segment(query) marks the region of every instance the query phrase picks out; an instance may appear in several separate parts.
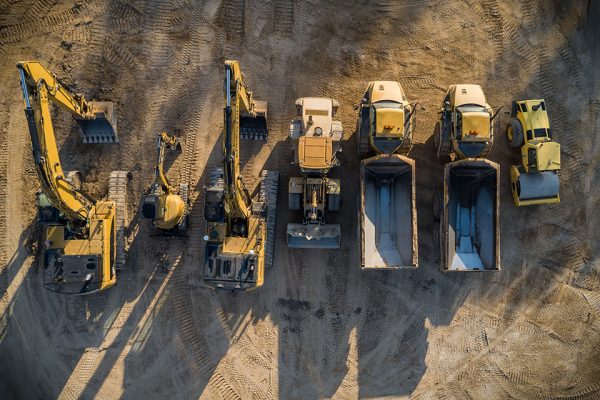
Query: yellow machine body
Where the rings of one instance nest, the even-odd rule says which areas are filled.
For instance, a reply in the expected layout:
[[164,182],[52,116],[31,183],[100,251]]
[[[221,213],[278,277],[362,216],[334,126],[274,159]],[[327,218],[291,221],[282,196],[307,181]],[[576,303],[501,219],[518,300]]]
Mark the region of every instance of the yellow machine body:
[[114,286],[116,282],[117,247],[116,238],[116,204],[113,200],[97,201],[88,196],[69,180],[62,168],[51,118],[50,101],[54,102],[72,114],[81,121],[94,121],[94,124],[80,124],[81,130],[92,129],[97,137],[112,137],[112,143],[117,142],[114,127],[92,103],[87,103],[83,97],[71,94],[57,79],[38,62],[30,61],[18,63],[25,106],[25,111],[32,143],[33,157],[42,189],[38,196],[39,218],[46,226],[44,238],[45,248],[44,258],[45,270],[44,284],[47,289],[62,293],[88,294]]
[[300,168],[312,170],[323,170],[328,171],[331,167],[333,162],[332,149],[332,141],[330,137],[310,137],[302,136],[299,140],[299,146],[298,155]]
[[357,107],[359,114],[357,124],[357,135],[360,154],[365,155],[370,152],[377,154],[401,154],[406,155],[410,150],[412,143],[412,133],[415,127],[414,110],[413,106],[409,103],[399,82],[393,81],[373,81],[369,83],[361,102]]
[[164,171],[164,165],[165,149],[168,148],[172,150],[180,147],[179,140],[175,137],[163,131],[158,137],[157,147],[158,151],[158,155],[155,170],[155,178],[153,183],[142,196],[142,214],[146,219],[151,219],[154,227],[159,230],[155,234],[166,236],[175,236],[184,232],[187,227],[188,203],[188,187],[187,183],[180,184],[179,190],[172,186]]
[[545,101],[541,99],[534,99],[530,100],[521,100],[513,102],[511,122],[507,128],[507,138],[512,147],[520,147],[521,159],[520,165],[511,167],[511,187],[515,205],[520,206],[540,204],[551,204],[560,202],[559,190],[560,186],[558,175],[561,166],[560,145],[551,138],[552,134]]
[[[253,201],[240,173],[240,139],[261,140],[267,138],[267,103],[255,101],[252,92],[248,90],[238,62],[229,60],[225,64],[225,91],[223,157],[223,166],[214,171],[205,190],[205,218],[207,225],[203,280],[207,286],[217,289],[242,291],[255,289],[263,285],[266,263],[268,246],[269,242],[274,240],[267,226],[267,209],[268,199]],[[263,180],[261,186],[261,191],[268,191]],[[263,177],[268,175],[267,171],[263,171]],[[276,194],[276,182],[274,188]]]

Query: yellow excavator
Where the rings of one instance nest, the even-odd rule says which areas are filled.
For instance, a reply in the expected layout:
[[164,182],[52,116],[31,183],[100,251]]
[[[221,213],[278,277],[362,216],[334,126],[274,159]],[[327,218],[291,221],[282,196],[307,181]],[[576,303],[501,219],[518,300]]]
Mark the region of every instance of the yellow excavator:
[[163,167],[164,163],[165,149],[175,150],[181,147],[178,139],[174,136],[162,132],[158,137],[157,147],[158,151],[158,156],[155,168],[155,180],[145,193],[142,196],[142,214],[144,218],[152,220],[152,226],[156,229],[153,234],[163,236],[177,236],[181,235],[186,231],[189,207],[188,206],[188,183],[181,183],[178,190],[172,186],[165,174]]
[[79,124],[85,143],[118,143],[112,103],[88,102],[81,96],[72,94],[57,78],[36,61],[27,61],[18,63],[25,106],[25,112],[32,144],[33,158],[42,189],[38,196],[38,219],[45,225],[44,240],[44,287],[52,291],[70,294],[88,294],[110,288],[116,284],[116,269],[125,266],[124,224],[126,217],[126,188],[128,173],[124,171],[111,172],[109,184],[109,199],[97,201],[80,189],[79,173],[75,172],[65,173],[62,168],[51,118],[50,100],[73,114]]
[[255,140],[263,140],[268,136],[267,119],[267,103],[254,100],[252,92],[248,90],[238,62],[227,60],[225,64],[225,106],[224,111],[223,166],[214,170],[205,189],[204,217],[207,222],[203,280],[206,285],[216,289],[240,291],[254,289],[263,285],[265,268],[271,264],[274,248],[275,214],[279,173],[271,171],[262,171],[260,193],[258,201],[253,200],[240,174],[240,138]]

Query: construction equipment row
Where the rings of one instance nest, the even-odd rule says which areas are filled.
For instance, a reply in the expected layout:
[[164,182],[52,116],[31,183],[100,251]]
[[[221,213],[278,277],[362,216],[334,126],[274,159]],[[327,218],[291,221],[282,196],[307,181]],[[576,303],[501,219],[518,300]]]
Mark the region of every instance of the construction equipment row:
[[[95,200],[84,191],[78,171],[63,172],[51,119],[50,100],[71,113],[77,121],[84,143],[119,143],[113,103],[88,101],[72,92],[40,64],[32,61],[18,63],[34,161],[42,189],[37,196],[39,222],[44,223],[44,286],[59,293],[88,294],[115,286],[118,270],[126,265],[127,187],[132,175],[125,171],[111,172],[107,199]],[[223,151],[222,165],[212,170],[204,190],[205,241],[202,274],[204,284],[215,289],[243,291],[254,289],[264,284],[265,270],[273,264],[279,172],[263,170],[256,198],[251,195],[241,175],[240,154],[241,140],[268,140],[267,103],[256,100],[248,88],[237,61],[225,61]],[[500,267],[499,214],[500,165],[485,158],[493,146],[495,116],[479,84],[450,85],[443,100],[433,139],[436,155],[445,164],[443,179],[433,198],[433,216],[439,223],[440,258],[442,271],[498,271]],[[409,102],[400,83],[393,81],[371,81],[357,106],[356,145],[362,160],[360,164],[359,240],[361,266],[366,269],[415,269],[418,265],[418,250],[415,161],[409,157],[416,125],[417,103]],[[341,122],[335,119],[340,103],[325,97],[303,97],[295,101],[296,113],[289,130],[293,164],[298,166],[299,175],[288,178],[288,208],[301,218],[287,223],[286,235],[288,248],[335,249],[341,247],[341,223],[331,223],[342,206],[341,181],[331,175],[340,164],[344,132]],[[553,141],[544,99],[514,101],[506,136],[510,146],[521,149],[521,163],[511,167],[511,187],[515,206],[559,202],[560,145]],[[150,236],[186,238],[190,210],[189,181],[173,187],[165,170],[165,151],[182,149],[179,138],[162,131],[157,138],[157,160],[152,184],[143,192],[140,205],[142,217],[150,221]]]

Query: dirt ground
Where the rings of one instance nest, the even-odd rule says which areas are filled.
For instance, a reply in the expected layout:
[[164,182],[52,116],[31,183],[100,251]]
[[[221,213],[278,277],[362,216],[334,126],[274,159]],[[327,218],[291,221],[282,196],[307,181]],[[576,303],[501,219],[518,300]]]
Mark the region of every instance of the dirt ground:
[[[168,399],[359,398],[486,399],[529,398],[600,399],[600,141],[600,3],[596,1],[352,0],[203,0],[128,1],[0,0],[0,399],[103,398]],[[431,211],[433,193],[442,176],[442,165],[435,160],[431,135],[445,89],[452,83],[481,83],[492,107],[509,109],[512,98],[546,98],[557,141],[562,143],[561,204],[515,209],[509,189],[509,167],[518,157],[502,136],[510,117],[502,111],[491,159],[501,163],[501,272],[447,275],[439,271],[439,250]],[[65,297],[44,290],[36,253],[39,228],[35,220],[37,183],[15,63],[25,59],[37,59],[88,99],[107,99],[116,102],[120,145],[84,145],[69,114],[56,111],[54,120],[64,168],[81,170],[85,188],[98,198],[106,195],[110,170],[132,171],[128,267],[118,275],[118,287],[90,297]],[[221,162],[223,60],[238,59],[256,98],[269,101],[269,143],[243,143],[244,178],[253,186],[262,168],[281,171],[274,266],[266,272],[266,284],[255,292],[234,294],[211,291],[201,285],[203,219],[201,194],[210,169]],[[357,228],[358,157],[354,140],[355,111],[369,79],[400,80],[410,100],[419,100],[415,143],[410,156],[416,160],[419,251],[419,268],[414,271],[360,271]],[[342,166],[333,174],[342,179],[342,211],[335,217],[342,225],[342,249],[334,251],[287,250],[284,225],[298,216],[287,211],[287,180],[297,169],[289,164],[288,122],[293,118],[295,98],[318,95],[338,99],[345,132]],[[164,129],[185,139],[183,154],[170,156],[168,174],[174,182],[188,181],[194,189],[189,238],[169,240],[149,237],[148,225],[135,213],[142,189],[152,180],[156,135]]]

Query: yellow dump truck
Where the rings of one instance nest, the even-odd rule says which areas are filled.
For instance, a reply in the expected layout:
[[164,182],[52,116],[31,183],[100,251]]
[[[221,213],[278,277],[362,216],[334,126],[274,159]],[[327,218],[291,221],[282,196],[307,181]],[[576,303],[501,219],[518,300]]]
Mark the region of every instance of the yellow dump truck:
[[359,232],[361,251],[361,266],[365,268],[382,269],[415,268],[418,264],[418,250],[417,217],[415,202],[415,162],[406,156],[410,150],[412,137],[415,126],[415,105],[409,103],[400,84],[394,81],[375,81],[369,83],[362,100],[356,107],[358,113],[356,133],[359,154],[363,157],[360,168],[360,199]]
[[436,125],[434,135],[434,142],[438,157],[443,161],[456,160],[445,164],[443,190],[435,193],[433,214],[435,219],[440,219],[441,269],[445,271],[494,271],[500,269],[499,210],[499,182],[500,176],[499,165],[484,158],[491,149],[493,142],[493,120],[495,115],[479,85],[463,84],[450,86],[443,101],[440,120]]

